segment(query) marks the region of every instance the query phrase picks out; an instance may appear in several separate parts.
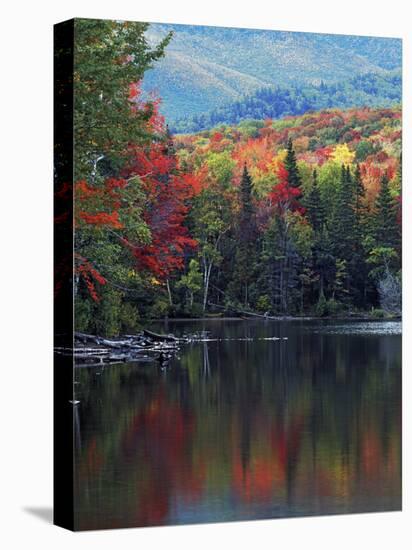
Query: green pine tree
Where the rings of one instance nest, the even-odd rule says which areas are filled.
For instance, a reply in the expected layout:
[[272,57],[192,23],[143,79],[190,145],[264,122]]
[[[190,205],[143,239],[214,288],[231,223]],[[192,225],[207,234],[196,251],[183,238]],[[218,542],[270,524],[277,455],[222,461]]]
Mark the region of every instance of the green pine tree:
[[375,207],[374,225],[376,246],[395,249],[399,244],[399,232],[397,220],[396,204],[391,195],[389,185],[389,181],[386,173],[382,178],[381,183],[381,187],[376,200]]
[[336,257],[349,261],[353,252],[354,234],[353,236],[354,218],[354,187],[351,175],[349,170],[342,164],[341,171],[341,176],[335,202],[330,230]]
[[324,225],[325,221],[325,211],[322,199],[320,193],[318,185],[317,176],[317,172],[315,169],[313,172],[313,178],[312,185],[307,196],[306,201],[306,206],[310,222],[315,232],[319,232]]
[[364,241],[367,230],[365,221],[367,212],[364,202],[365,198],[365,191],[363,183],[359,163],[356,166],[353,183],[354,185],[354,215],[353,238],[354,239],[353,254],[348,264],[352,286],[351,290],[353,297],[353,301],[356,306],[362,308],[366,308],[367,295],[370,290],[370,281],[368,278],[368,270],[366,262],[366,254],[364,245]]
[[288,173],[288,184],[292,187],[296,188],[300,187],[301,183],[301,179],[298,168],[296,158],[295,152],[293,148],[293,144],[290,138],[288,141],[286,157],[284,163],[286,169]]
[[234,288],[236,298],[246,306],[248,305],[250,298],[250,286],[254,278],[254,274],[256,266],[257,230],[255,216],[255,210],[253,202],[253,184],[245,163],[239,189],[240,210],[239,215],[237,233],[237,247],[235,261]]
[[248,172],[246,163],[245,162],[240,185],[240,193],[241,213],[240,220],[242,224],[249,225],[251,224],[252,218],[254,211],[253,201],[252,197],[253,191],[253,185],[252,180]]
[[[355,218],[355,212],[354,208],[355,200],[355,187],[349,167],[342,165],[341,170],[341,176],[336,195],[336,201],[334,205],[330,228],[333,254],[335,259],[336,273],[337,278],[339,273],[339,285],[334,290],[340,298],[345,298],[350,295],[350,290],[352,283],[351,271],[350,266],[352,265],[355,247],[356,237],[354,232]],[[341,287],[345,292],[337,292]]]
[[355,215],[358,221],[361,218],[363,209],[363,204],[365,196],[365,191],[363,183],[359,164],[357,164],[356,167],[354,179],[354,185],[355,199],[354,203]]

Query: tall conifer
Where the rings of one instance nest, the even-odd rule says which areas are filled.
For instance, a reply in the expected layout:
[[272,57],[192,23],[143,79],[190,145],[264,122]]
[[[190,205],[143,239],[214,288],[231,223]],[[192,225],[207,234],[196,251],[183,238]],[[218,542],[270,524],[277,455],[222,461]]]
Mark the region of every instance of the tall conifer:
[[301,183],[301,179],[298,168],[296,158],[295,152],[293,148],[293,144],[291,139],[288,139],[287,152],[284,163],[286,169],[288,173],[288,184],[292,187],[296,188],[300,187]]
[[253,183],[248,171],[245,163],[239,189],[240,194],[239,215],[237,234],[237,248],[235,262],[235,293],[238,299],[247,306],[250,298],[250,284],[254,279],[253,275],[256,265],[256,244],[257,233],[255,215],[255,211],[253,203]]
[[321,230],[325,222],[325,211],[321,197],[318,185],[317,178],[317,171],[314,169],[312,178],[313,178],[311,187],[306,200],[306,207],[308,212],[308,216],[311,224],[315,232],[317,232]]
[[392,199],[389,187],[389,181],[386,173],[382,178],[381,183],[381,187],[377,197],[375,206],[376,210],[374,224],[375,222],[375,234],[376,246],[391,248],[395,248],[398,244],[398,231],[396,215],[396,205],[393,199]]

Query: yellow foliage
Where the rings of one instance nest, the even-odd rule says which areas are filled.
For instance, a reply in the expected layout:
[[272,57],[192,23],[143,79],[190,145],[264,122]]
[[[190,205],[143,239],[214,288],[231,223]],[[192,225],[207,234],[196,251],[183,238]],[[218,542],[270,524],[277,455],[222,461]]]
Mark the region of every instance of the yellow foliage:
[[332,159],[339,164],[348,165],[352,164],[355,157],[355,152],[350,151],[348,146],[345,142],[344,144],[338,144],[335,148],[332,154]]
[[269,170],[275,173],[276,173],[279,168],[280,164],[284,162],[285,159],[287,154],[287,150],[285,149],[279,149],[277,153],[272,159],[269,165]]
[[287,149],[280,149],[279,151],[278,149],[277,156],[274,158],[282,162],[284,162],[285,159],[287,155]]

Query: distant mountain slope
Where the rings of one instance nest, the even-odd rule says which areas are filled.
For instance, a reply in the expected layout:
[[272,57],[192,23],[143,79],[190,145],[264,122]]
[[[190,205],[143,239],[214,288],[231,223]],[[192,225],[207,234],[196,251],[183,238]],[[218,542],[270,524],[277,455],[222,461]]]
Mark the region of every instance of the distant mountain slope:
[[202,112],[214,106],[240,98],[239,89],[240,85],[245,94],[251,93],[258,89],[268,85],[267,81],[260,80],[254,77],[206,60],[199,61],[187,55],[179,54],[175,52],[168,52],[167,60],[161,60],[156,66],[156,70],[146,73],[150,76],[144,80],[144,90],[154,89],[162,100],[162,112],[172,121],[181,116],[187,116]]
[[373,107],[388,107],[401,102],[402,90],[402,84],[401,75],[397,72],[383,76],[374,74],[360,75],[346,81],[332,84],[322,83],[318,85],[305,84],[286,87],[266,88],[261,89],[237,101],[226,104],[207,113],[185,117],[171,124],[171,130],[176,133],[190,133],[214,127],[219,124],[236,124],[245,119],[275,119],[290,115],[300,115],[310,111],[315,111],[330,108],[344,108],[368,106]]
[[146,73],[143,86],[146,91],[155,90],[163,100],[162,111],[171,120],[212,110],[219,106],[238,99],[263,87],[306,83],[335,82],[360,74],[373,73],[382,75],[401,66],[401,43],[399,39],[256,30],[195,26],[151,24],[147,33],[149,41],[156,42],[170,30],[174,30],[174,37],[166,49],[166,56]]

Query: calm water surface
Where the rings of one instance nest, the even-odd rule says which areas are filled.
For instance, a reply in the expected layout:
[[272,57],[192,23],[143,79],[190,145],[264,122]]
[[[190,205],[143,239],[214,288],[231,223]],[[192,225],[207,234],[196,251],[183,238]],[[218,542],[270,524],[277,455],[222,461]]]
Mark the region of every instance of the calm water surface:
[[192,523],[342,513],[399,510],[401,505],[401,324],[396,322],[347,323],[246,321],[178,321],[154,325],[153,329],[178,335],[205,330],[210,331],[207,342],[182,345],[180,355],[163,371],[155,362],[76,369],[76,391],[80,404],[75,407],[76,458],[75,503],[77,529],[90,529]]

